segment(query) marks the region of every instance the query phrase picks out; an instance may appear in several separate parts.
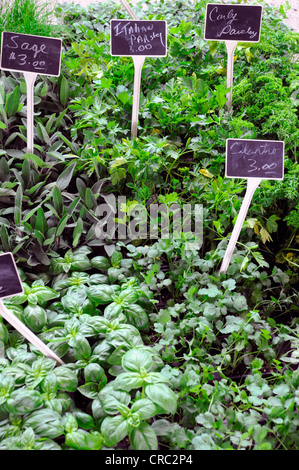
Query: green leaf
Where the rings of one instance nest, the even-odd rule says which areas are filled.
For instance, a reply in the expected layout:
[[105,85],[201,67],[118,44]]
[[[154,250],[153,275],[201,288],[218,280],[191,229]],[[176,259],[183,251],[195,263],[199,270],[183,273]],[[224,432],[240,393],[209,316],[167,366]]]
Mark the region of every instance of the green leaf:
[[106,257],[102,256],[97,256],[93,258],[92,257],[91,262],[92,266],[100,270],[106,270],[110,267],[111,267],[110,261]]
[[30,413],[41,405],[43,401],[42,395],[36,390],[31,390],[21,388],[23,389],[13,391],[8,399],[6,404],[8,409],[10,413],[19,414],[23,414]]
[[67,109],[66,109],[60,113],[57,118],[55,122],[55,129],[57,129],[60,125],[64,117],[67,112]]
[[84,336],[80,334],[76,334],[76,335],[73,340],[72,347],[73,347],[74,355],[77,360],[86,360],[91,356],[92,350],[91,352],[91,347],[88,341]]
[[92,363],[87,365],[84,369],[84,377],[87,383],[88,382],[93,382],[98,384],[101,383],[101,384],[105,382],[106,385],[107,381],[107,378],[104,369],[99,364],[95,363]]
[[[42,303],[56,298],[58,297],[58,294],[52,289],[46,286],[40,285],[36,285],[32,284],[29,295],[35,295],[38,302]],[[28,301],[30,301],[29,297],[28,296]]]
[[288,384],[287,384],[282,383],[274,387],[273,392],[276,396],[277,395],[282,398],[288,396],[290,392],[290,388]]
[[113,79],[104,77],[102,77],[101,80],[101,86],[104,88],[108,88],[106,89],[110,88],[113,82]]
[[56,232],[56,236],[59,237],[61,236],[66,226],[68,221],[69,215],[66,213],[60,220],[57,226]]
[[109,385],[102,390],[99,395],[100,400],[104,410],[106,414],[113,415],[119,413],[119,405],[123,405],[127,406],[130,403],[131,397],[129,393],[125,391],[113,390]]
[[48,145],[51,145],[51,141],[49,136],[44,126],[39,122],[38,121],[36,128],[37,135],[40,140],[44,143]]
[[132,413],[138,412],[137,413],[139,414],[140,418],[145,420],[150,418],[156,415],[158,410],[157,411],[157,407],[150,399],[146,398],[142,398],[144,399],[139,399],[133,403],[133,404],[131,408]]
[[72,244],[75,248],[78,244],[84,228],[83,221],[80,217],[77,221],[76,225],[73,232],[73,242]]
[[147,328],[148,324],[148,319],[147,315],[145,311],[140,305],[136,304],[133,304],[129,307],[124,308],[124,312],[127,318],[127,321],[138,329],[143,329]]
[[16,114],[19,108],[20,102],[20,87],[16,86],[14,90],[14,91],[7,95],[6,104],[6,110],[9,118]]
[[36,169],[47,167],[47,163],[44,162],[38,155],[31,153],[25,153],[23,156],[24,160],[26,161],[30,161],[34,164]]
[[198,290],[198,295],[202,295],[207,296],[211,298],[214,298],[218,296],[221,296],[221,291],[215,286],[211,284],[210,284],[208,288],[202,288]]
[[65,106],[67,103],[69,96],[69,82],[63,75],[61,80],[60,87],[60,99],[61,103]]
[[73,448],[77,450],[101,450],[103,442],[103,438],[100,433],[96,432],[89,433],[81,429],[77,430],[79,431],[74,431],[66,434],[65,440],[65,444],[69,447]]
[[142,369],[149,371],[152,367],[153,364],[152,357],[149,351],[136,348],[137,349],[132,349],[125,353],[122,359],[122,365],[125,370],[129,372],[138,372]]
[[88,429],[94,429],[95,427],[95,423],[93,417],[89,414],[77,409],[76,409],[72,411],[72,412],[74,416],[75,417],[79,427],[87,430]]
[[10,247],[10,243],[8,233],[6,228],[4,224],[2,224],[0,230],[0,235],[1,241],[4,251],[8,252],[11,251]]
[[54,208],[57,214],[61,215],[63,211],[64,204],[63,202],[63,198],[60,189],[56,184],[53,189],[52,194]]
[[139,427],[135,427],[130,431],[129,436],[130,442],[134,450],[158,450],[158,442],[156,434],[152,427],[148,423],[142,422]]
[[58,389],[63,391],[70,392],[75,392],[77,389],[78,383],[78,379],[76,374],[72,370],[65,366],[60,366],[55,368],[53,372],[54,372],[57,378],[58,385]]
[[0,342],[4,343],[2,344],[7,344],[7,343],[9,339],[9,335],[7,327],[1,321],[0,323]]
[[21,221],[22,210],[22,206],[23,192],[22,187],[20,184],[16,192],[15,199],[14,217],[15,223],[16,225],[20,225]]
[[72,178],[73,174],[76,164],[76,162],[75,162],[71,164],[59,175],[59,176],[56,182],[56,183],[58,187],[61,191],[66,190],[69,185]]
[[40,206],[37,211],[35,226],[35,229],[42,233],[44,235],[45,235],[48,229],[48,225],[47,220],[44,213],[43,209]]
[[25,430],[22,435],[21,438],[22,448],[26,449],[24,450],[34,449],[35,443],[35,436],[34,431],[30,428],[26,430]]
[[106,417],[103,421],[101,427],[101,431],[104,437],[105,443],[108,447],[112,447],[125,438],[128,433],[129,427],[128,421],[121,415],[110,417]]
[[35,332],[41,332],[47,322],[47,317],[46,313],[44,309],[38,305],[33,305],[29,304],[29,305],[25,307],[23,315],[26,324],[29,328]]
[[93,382],[88,382],[83,385],[79,386],[78,389],[82,395],[86,396],[88,398],[93,399],[97,398],[98,392],[98,386]]
[[130,390],[142,387],[144,383],[144,379],[141,377],[139,373],[135,372],[124,372],[126,373],[122,373],[118,376],[116,378],[113,383],[114,389],[117,390],[121,390],[128,391],[129,393]]
[[58,412],[50,409],[41,409],[32,412],[26,420],[25,418],[24,425],[25,428],[32,428],[36,434],[38,434],[42,438],[47,438],[54,439],[64,434],[64,429],[61,416]]
[[110,169],[109,172],[111,177],[111,181],[113,185],[117,185],[121,180],[121,179],[125,179],[127,175],[125,168],[112,168],[114,169]]
[[156,384],[150,384],[145,387],[145,392],[148,397],[155,403],[161,407],[166,413],[175,414],[177,407],[177,399],[175,394],[167,385],[160,383]]
[[107,304],[113,301],[113,297],[118,290],[120,290],[120,287],[115,285],[98,285],[96,286],[90,286],[87,291],[87,294],[89,298],[97,304],[98,304],[102,305]]

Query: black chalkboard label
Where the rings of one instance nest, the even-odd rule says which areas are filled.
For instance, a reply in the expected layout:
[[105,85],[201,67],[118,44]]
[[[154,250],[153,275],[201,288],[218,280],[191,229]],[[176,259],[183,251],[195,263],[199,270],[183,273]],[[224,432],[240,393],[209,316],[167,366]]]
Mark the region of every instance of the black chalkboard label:
[[17,269],[12,253],[6,253],[1,255],[0,256],[0,298],[4,298],[16,295],[23,293],[23,289],[22,285]]
[[205,40],[212,40],[225,41],[229,40],[243,42],[258,42],[260,38],[261,23],[262,15],[262,6],[258,5],[245,5],[223,4],[207,4],[206,8],[205,29]]
[[239,178],[247,178],[278,179],[283,179],[284,173],[284,141],[253,140],[248,139],[227,139],[226,144],[226,177]]
[[111,20],[110,24],[111,28],[111,56],[142,56],[165,57],[167,54],[167,23],[163,20],[134,20],[130,21],[126,20]]
[[7,32],[2,32],[1,60],[1,68],[5,70],[23,72],[33,72],[41,75],[60,76],[61,51],[62,43],[61,39],[31,35]]

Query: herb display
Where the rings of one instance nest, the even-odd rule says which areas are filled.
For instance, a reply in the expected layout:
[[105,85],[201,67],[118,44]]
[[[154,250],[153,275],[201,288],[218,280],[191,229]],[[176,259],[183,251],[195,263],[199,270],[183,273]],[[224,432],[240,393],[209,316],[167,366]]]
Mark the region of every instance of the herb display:
[[[26,151],[26,83],[20,72],[0,71],[0,252],[13,252],[25,292],[5,299],[3,303],[63,360],[63,366],[44,356],[0,317],[0,450],[298,450],[299,314],[298,97],[299,81],[298,52],[299,35],[281,22],[286,11],[269,8],[262,0],[263,16],[259,43],[239,42],[235,51],[233,103],[227,111],[226,52],[224,43],[204,40],[204,20],[207,1],[146,2],[133,5],[139,19],[167,21],[168,33],[167,56],[146,59],[142,70],[138,138],[131,138],[130,131],[133,91],[134,66],[130,57],[110,56],[110,19],[128,19],[127,13],[115,2],[106,2],[83,9],[77,5],[58,4],[55,13],[63,21],[43,29],[47,22],[24,13],[7,16],[0,30],[62,38],[63,48],[60,77],[38,76],[34,89],[34,154]],[[284,179],[262,181],[255,194],[226,274],[217,274],[246,188],[243,180],[225,177],[225,145],[227,139],[279,140],[285,143]],[[202,238],[196,233],[194,207],[201,207]],[[186,230],[178,225],[177,213],[184,219]]]

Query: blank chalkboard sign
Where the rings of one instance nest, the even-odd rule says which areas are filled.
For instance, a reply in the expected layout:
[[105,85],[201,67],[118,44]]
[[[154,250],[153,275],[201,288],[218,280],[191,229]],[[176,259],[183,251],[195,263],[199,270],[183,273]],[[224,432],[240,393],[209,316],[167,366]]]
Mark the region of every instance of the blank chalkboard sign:
[[17,269],[12,253],[6,253],[1,255],[0,256],[0,298],[4,298],[12,296],[23,293],[23,289],[22,285]]
[[111,20],[110,24],[111,30],[111,38],[110,43],[112,56],[142,56],[165,57],[167,54],[167,23],[163,20]]
[[245,139],[227,139],[226,144],[226,177],[241,178],[283,179],[284,174],[284,141],[255,140]]
[[229,40],[243,42],[258,42],[260,38],[262,11],[262,6],[258,5],[244,5],[222,4],[207,4],[206,10],[205,27],[205,39],[208,40],[225,41]]
[[61,39],[16,33],[6,32],[2,32],[1,59],[1,68],[5,70],[23,72],[31,72],[42,75],[59,76],[60,74],[61,53],[62,43]]

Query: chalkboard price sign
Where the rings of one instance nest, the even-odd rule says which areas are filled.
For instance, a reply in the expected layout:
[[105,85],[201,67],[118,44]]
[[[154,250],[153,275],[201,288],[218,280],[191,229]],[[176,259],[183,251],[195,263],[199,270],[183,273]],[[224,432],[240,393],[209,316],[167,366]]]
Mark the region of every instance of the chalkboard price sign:
[[17,269],[14,259],[11,253],[6,253],[1,255],[0,256],[0,298],[4,298],[16,295],[23,293],[23,289],[22,285]]
[[226,144],[226,177],[241,178],[283,179],[284,174],[284,141],[253,140],[241,139],[227,139]]
[[262,11],[262,6],[258,5],[245,5],[223,4],[208,4],[206,8],[205,33],[205,40],[227,41],[227,40],[243,42],[258,42],[260,38]]
[[42,75],[56,76],[60,76],[60,68],[62,43],[61,39],[31,35],[7,32],[2,32],[1,60],[1,68],[5,70],[21,72],[31,72]]
[[163,20],[130,20],[111,20],[110,24],[111,30],[111,56],[141,56],[164,57],[167,55],[167,23]]

